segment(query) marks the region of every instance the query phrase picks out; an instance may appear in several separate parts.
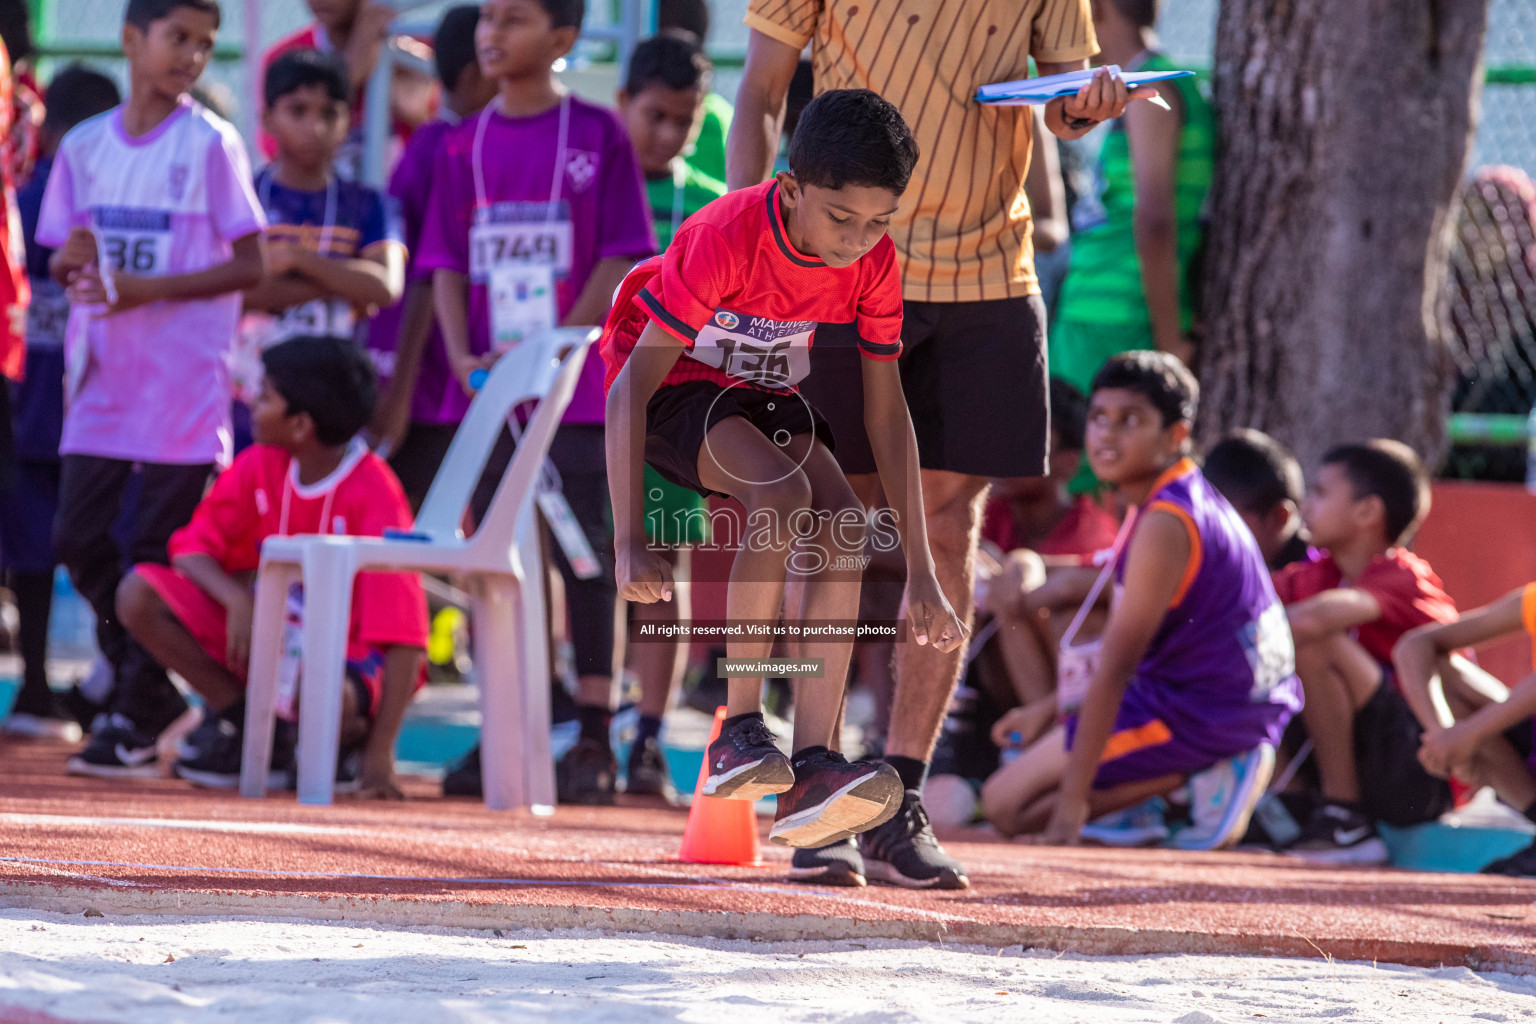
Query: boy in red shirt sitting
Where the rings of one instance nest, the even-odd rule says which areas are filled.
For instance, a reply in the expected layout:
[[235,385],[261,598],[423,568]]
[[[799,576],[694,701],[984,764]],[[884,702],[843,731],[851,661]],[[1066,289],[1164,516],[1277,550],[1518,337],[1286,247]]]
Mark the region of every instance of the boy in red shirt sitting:
[[1405,826],[1434,820],[1453,806],[1448,783],[1425,772],[1417,757],[1422,729],[1392,675],[1392,648],[1407,631],[1428,623],[1455,620],[1457,609],[1428,564],[1404,548],[1429,510],[1428,478],[1417,456],[1407,446],[1389,439],[1337,446],[1325,454],[1301,510],[1312,544],[1327,553],[1319,560],[1294,564],[1276,574],[1275,587],[1287,610],[1306,700],[1302,715],[1315,750],[1324,800],[1289,850],[1308,859],[1336,863],[1381,863],[1388,857],[1374,822]]
[[[671,563],[647,542],[643,519],[645,463],[679,487],[737,498],[746,507],[748,534],[733,563],[725,617],[744,632],[727,640],[729,660],[755,665],[770,654],[779,615],[796,630],[857,619],[866,513],[831,454],[833,439],[823,416],[798,393],[818,323],[854,323],[862,356],[866,427],[908,562],[907,604],[916,641],[953,651],[966,634],[938,586],[926,537],[916,444],[896,362],[901,350],[901,285],[888,228],[917,159],[917,144],[894,106],[867,90],[835,90],[823,94],[805,108],[789,151],[790,172],[718,199],[685,221],[664,254],[639,264],[620,285],[600,343],[607,366],[607,454],[616,538],[617,578],[623,599],[647,603],[672,599]],[[761,675],[729,678],[728,719],[709,750],[704,795],[749,800],[779,794],[770,840],[808,850],[846,842],[903,812],[921,817],[919,797],[886,762],[848,762],[831,748],[852,649],[852,635],[791,644],[797,657],[823,658],[823,672],[803,673],[797,692],[792,759],[779,752],[761,717]],[[805,581],[797,606],[785,607],[785,577],[791,566]]]
[[[187,740],[188,753],[174,765],[178,775],[198,784],[226,788],[238,785],[253,613],[252,585],[263,541],[271,535],[320,534],[379,536],[389,528],[409,529],[412,521],[403,490],[389,467],[355,436],[371,417],[378,390],[369,358],[349,341],[332,338],[294,338],[262,353],[265,376],[251,416],[255,441],[217,479],[188,524],[170,538],[170,567],[142,563],[124,580],[116,596],[119,619],[142,645],[204,696],[208,711],[203,724]],[[341,743],[344,776],[359,767],[358,795],[394,799],[402,797],[393,777],[393,748],[406,710],[419,683],[427,629],[425,597],[416,574],[399,572],[363,572],[355,583],[343,700]],[[291,766],[294,729],[280,718],[273,758],[274,772],[283,773]],[[360,767],[346,763],[360,750]],[[290,620],[295,612],[295,595],[289,595]]]

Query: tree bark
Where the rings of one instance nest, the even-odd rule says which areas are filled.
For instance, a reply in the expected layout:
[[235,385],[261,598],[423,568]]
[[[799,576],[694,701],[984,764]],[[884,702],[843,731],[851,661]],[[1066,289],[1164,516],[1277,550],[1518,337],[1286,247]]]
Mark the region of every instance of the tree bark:
[[1481,56],[1489,0],[1224,0],[1218,20],[1214,85],[1221,134],[1205,264],[1202,439],[1209,441],[1236,426],[1258,426],[1290,446],[1308,468],[1333,444],[1381,436],[1403,439],[1433,463],[1443,452],[1449,373],[1434,309],[1446,276],[1452,199],[1465,167],[1480,94]]

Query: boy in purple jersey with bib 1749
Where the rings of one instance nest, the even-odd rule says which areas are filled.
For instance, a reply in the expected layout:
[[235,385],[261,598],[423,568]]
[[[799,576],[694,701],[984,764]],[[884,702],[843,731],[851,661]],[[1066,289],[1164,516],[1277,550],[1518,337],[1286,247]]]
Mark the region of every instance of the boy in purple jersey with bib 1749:
[[[211,57],[221,16],[215,0],[128,0],[122,36],[131,85],[124,105],[72,128],[61,143],[45,192],[36,235],[39,244],[54,247],[50,274],[70,291],[71,307],[65,342],[67,410],[63,428],[59,509],[54,532],[58,556],[99,617],[97,639],[116,676],[108,721],[70,764],[71,771],[107,777],[157,776],[155,737],[186,710],[185,701],[153,658],[126,633],[115,614],[115,594],[128,567],[137,562],[166,562],[168,536],[189,520],[216,465],[227,464],[231,454],[230,358],[243,291],[256,285],[265,273],[261,238],[266,220],[252,187],[249,161],[237,130],[187,96]],[[136,498],[124,502],[136,476]]]
[[[474,375],[524,339],[555,326],[600,325],[624,276],[637,261],[655,252],[654,232],[639,162],[616,114],[571,95],[551,68],[575,46],[585,11],[583,0],[485,0],[475,31],[480,72],[499,81],[497,97],[444,137],[432,175],[432,193],[415,266],[432,273],[434,305],[451,369],[460,385],[458,414],[468,407]],[[557,765],[557,798],[561,803],[612,804],[618,768],[609,737],[614,695],[617,593],[605,458],[603,362],[594,351],[588,357],[549,453],[562,493],[599,564],[596,575],[576,575],[562,545],[553,544],[553,559],[562,575],[574,653],[581,740]],[[482,515],[512,451],[510,433],[504,432],[475,496],[472,512]],[[474,792],[479,782],[455,772],[444,781],[458,792]]]
[[[982,801],[987,818],[1006,835],[1042,832],[1045,843],[1075,844],[1088,820],[1135,808],[1189,785],[1191,825],[1173,835],[1172,845],[1193,849],[1220,848],[1240,838],[1273,769],[1274,746],[1302,702],[1289,626],[1256,543],[1241,519],[1188,456],[1190,430],[1198,402],[1198,384],[1184,365],[1167,353],[1136,351],[1108,360],[1093,382],[1086,439],[1092,470],[1140,511],[1115,565],[1115,595],[1095,668],[1082,705],[985,784]],[[1095,829],[1113,831],[1114,818],[1095,822]]]

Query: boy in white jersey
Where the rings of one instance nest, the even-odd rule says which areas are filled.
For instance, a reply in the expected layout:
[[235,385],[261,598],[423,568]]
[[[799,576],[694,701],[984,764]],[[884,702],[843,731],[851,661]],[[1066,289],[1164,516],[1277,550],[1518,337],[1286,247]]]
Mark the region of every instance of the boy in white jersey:
[[229,359],[243,291],[258,284],[264,273],[261,233],[266,222],[252,187],[248,159],[237,131],[186,96],[208,63],[221,19],[216,0],[129,0],[121,40],[130,68],[130,94],[124,105],[71,129],[61,145],[44,198],[36,238],[56,250],[49,268],[74,301],[66,339],[67,410],[63,432],[60,506],[54,532],[58,556],[99,616],[98,641],[117,677],[107,721],[98,725],[87,748],[70,762],[71,771],[111,777],[156,775],[154,738],[186,708],[161,667],[125,631],[114,615],[114,595],[127,568],[137,562],[165,562],[168,536],[189,520],[214,468],[230,459]]

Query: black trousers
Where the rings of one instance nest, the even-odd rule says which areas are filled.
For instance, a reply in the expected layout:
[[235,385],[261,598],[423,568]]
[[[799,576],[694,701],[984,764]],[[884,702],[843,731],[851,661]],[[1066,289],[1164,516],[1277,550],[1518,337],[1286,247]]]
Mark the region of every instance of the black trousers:
[[75,587],[97,614],[97,642],[103,654],[114,668],[116,682],[108,710],[129,718],[140,730],[155,736],[185,709],[185,702],[158,663],[126,631],[116,617],[115,596],[120,583],[132,566],[141,562],[168,563],[167,546],[171,534],[188,522],[203,495],[213,470],[212,464],[184,465],[141,463],[84,455],[63,456],[59,508],[54,527],[54,544],[59,561],[67,567]]
[[[602,570],[597,577],[585,580],[578,578],[561,548],[544,526],[546,545],[563,580],[577,675],[611,675],[615,649],[615,611],[617,598],[612,517],[607,478],[604,425],[600,424],[563,424],[558,427],[549,449],[549,459],[559,474],[564,495]],[[492,454],[472,500],[472,512],[477,520],[484,516],[516,450],[510,431],[504,431]]]

